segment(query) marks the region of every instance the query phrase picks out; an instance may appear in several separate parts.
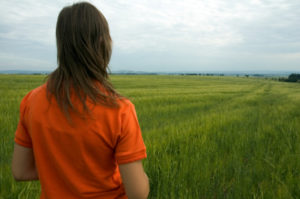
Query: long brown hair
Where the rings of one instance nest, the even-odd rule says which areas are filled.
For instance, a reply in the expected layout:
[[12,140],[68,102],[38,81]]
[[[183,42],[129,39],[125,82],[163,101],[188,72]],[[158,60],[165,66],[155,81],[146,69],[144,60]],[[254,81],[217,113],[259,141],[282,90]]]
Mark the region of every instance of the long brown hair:
[[[57,69],[48,76],[47,87],[47,95],[53,94],[57,100],[58,104],[65,114],[69,117],[69,110],[78,112],[78,109],[72,104],[71,97],[71,89],[80,100],[85,111],[89,111],[86,102],[87,97],[95,104],[102,104],[113,107],[118,107],[117,98],[121,96],[114,90],[108,78],[108,64],[110,60],[112,49],[112,41],[110,36],[108,23],[102,13],[95,7],[91,4],[86,2],[81,2],[63,8],[59,14],[56,26],[57,59],[58,65]],[[101,90],[97,85],[100,84],[106,91]]]

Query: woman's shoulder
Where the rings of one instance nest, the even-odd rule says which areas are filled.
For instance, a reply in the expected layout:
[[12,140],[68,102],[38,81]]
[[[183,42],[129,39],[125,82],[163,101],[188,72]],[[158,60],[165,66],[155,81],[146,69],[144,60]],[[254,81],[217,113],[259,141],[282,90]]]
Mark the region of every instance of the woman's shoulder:
[[[43,93],[44,94],[46,90],[44,89],[46,88],[44,84],[40,86],[29,91],[22,99],[20,105],[20,111],[23,115],[25,112],[25,110],[29,110],[33,105],[41,104],[42,103],[40,99],[38,96],[42,96],[41,93]],[[39,99],[37,99],[38,97]]]
[[129,99],[125,97],[119,97],[117,101],[120,109],[124,111],[126,111],[130,109],[134,109],[135,108],[133,102]]
[[33,98],[38,95],[46,92],[46,84],[43,84],[31,90],[23,97],[22,101],[28,101],[32,99]]

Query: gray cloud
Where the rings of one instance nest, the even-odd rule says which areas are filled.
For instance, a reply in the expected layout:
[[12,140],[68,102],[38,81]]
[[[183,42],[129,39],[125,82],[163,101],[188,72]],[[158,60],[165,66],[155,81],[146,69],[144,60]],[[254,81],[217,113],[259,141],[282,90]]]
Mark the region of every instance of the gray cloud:
[[[300,5],[297,0],[279,0],[275,1],[259,0],[242,1],[232,0],[224,1],[220,0],[200,1],[195,0],[177,1],[168,0],[164,1],[153,0],[149,1],[145,0],[113,1],[105,0],[101,1],[90,1],[101,10],[109,22],[114,45],[111,66],[112,70],[168,71],[199,70],[300,70],[300,12]],[[71,1],[51,1],[26,0],[22,1],[0,1],[0,70],[7,70],[9,66],[18,69],[34,69],[39,68],[54,69],[56,61],[54,32],[57,15],[63,6],[71,4]]]

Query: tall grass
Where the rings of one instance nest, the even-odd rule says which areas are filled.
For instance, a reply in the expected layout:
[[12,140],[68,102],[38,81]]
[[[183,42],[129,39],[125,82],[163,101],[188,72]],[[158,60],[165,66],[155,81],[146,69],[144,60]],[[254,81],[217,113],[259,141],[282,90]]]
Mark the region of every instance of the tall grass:
[[[150,180],[151,188],[150,198],[268,198],[300,198],[300,85],[259,79],[230,77],[169,76],[118,76],[112,75],[111,78],[118,91],[133,101],[136,108],[147,149],[148,157],[143,163]],[[14,132],[17,124],[19,103],[23,96],[31,89],[42,83],[43,76],[14,76],[1,75],[0,97],[1,174],[0,198],[39,198],[39,182],[23,183],[17,183],[11,178],[10,165]]]

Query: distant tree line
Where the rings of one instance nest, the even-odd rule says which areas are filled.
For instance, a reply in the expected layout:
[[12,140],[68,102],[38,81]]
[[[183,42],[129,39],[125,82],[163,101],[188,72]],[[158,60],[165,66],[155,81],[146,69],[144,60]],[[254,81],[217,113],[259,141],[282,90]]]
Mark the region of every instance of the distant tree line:
[[183,75],[196,76],[224,76],[224,74],[220,74],[208,73],[182,73],[179,75]]
[[291,74],[287,77],[289,78],[281,78],[277,79],[280,81],[289,82],[300,82],[300,74],[292,73],[294,74]]

